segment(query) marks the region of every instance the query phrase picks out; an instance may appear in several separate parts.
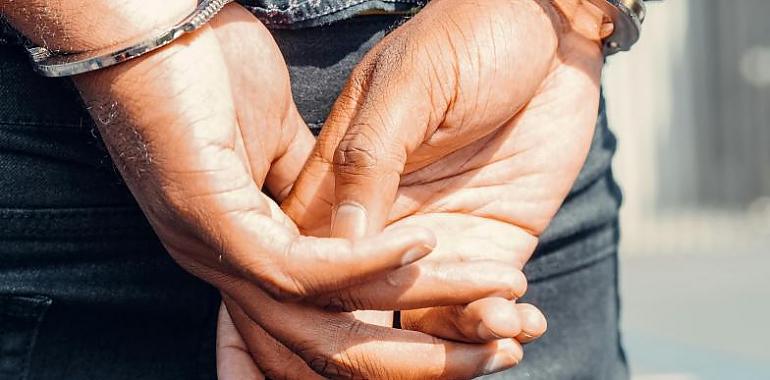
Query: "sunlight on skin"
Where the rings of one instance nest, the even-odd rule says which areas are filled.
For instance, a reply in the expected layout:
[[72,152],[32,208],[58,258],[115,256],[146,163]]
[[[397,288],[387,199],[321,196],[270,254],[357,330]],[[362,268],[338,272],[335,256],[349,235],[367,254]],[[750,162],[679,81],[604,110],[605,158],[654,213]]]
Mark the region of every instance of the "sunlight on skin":
[[[554,21],[550,2],[488,0],[490,12],[479,12],[477,1],[437,0],[378,45],[359,67],[332,114],[313,156],[282,210],[261,189],[282,198],[291,187],[314,143],[292,100],[286,66],[268,31],[242,7],[231,4],[209,25],[166,48],[115,67],[74,78],[115,163],[166,248],[181,266],[224,291],[241,342],[223,317],[222,348],[236,348],[233,359],[244,364],[232,373],[283,374],[271,365],[287,361],[254,352],[277,352],[322,374],[380,378],[466,378],[511,367],[521,360],[521,346],[516,340],[487,335],[504,331],[484,309],[520,297],[526,287],[519,269],[529,258],[540,234],[561,204],[585,157],[596,116],[601,59],[597,38],[586,38],[582,30],[596,17],[572,0],[562,0],[563,24]],[[486,344],[447,342],[419,332],[394,330],[360,323],[347,313],[323,310],[291,300],[332,305],[340,295],[348,305],[387,310],[433,306],[439,318],[428,330],[437,336],[457,336],[471,342],[494,340]],[[486,297],[488,304],[468,304],[466,317],[491,325],[487,330],[441,331],[443,306],[470,302]],[[366,226],[357,226],[331,206],[353,201],[366,207]],[[352,243],[343,239],[318,239],[300,235],[300,231],[329,236],[331,219],[343,226],[337,236],[365,236]],[[500,236],[479,249],[479,230],[500,229]],[[61,46],[76,50],[81,42],[67,29]],[[262,61],[261,70],[243,70],[243,61]],[[245,342],[258,368],[242,354]],[[435,248],[436,254],[412,264]],[[396,289],[398,297],[379,297]],[[436,237],[425,226],[442,230]],[[22,16],[16,23],[32,22]],[[475,272],[466,268],[488,266]],[[449,17],[429,17],[436,12]]]
[[[453,270],[452,276],[431,266],[409,265],[431,251],[436,237],[423,227],[401,228],[351,242],[343,239],[320,239],[300,235],[292,222],[260,188],[264,184],[272,194],[285,194],[312,149],[313,139],[302,121],[291,98],[288,71],[269,32],[239,5],[230,5],[201,31],[146,57],[77,78],[78,85],[100,125],[101,134],[123,176],[167,249],[181,266],[221,289],[231,301],[228,307],[251,352],[267,353],[254,358],[264,374],[274,374],[276,347],[290,347],[298,352],[283,351],[306,369],[326,374],[348,373],[366,378],[421,376],[447,372],[453,377],[466,377],[511,366],[518,361],[518,345],[464,344],[439,340],[427,335],[360,324],[343,312],[326,311],[301,302],[349,308],[365,304],[373,308],[394,309],[432,305],[465,303],[512,287],[501,278],[513,276],[504,267],[486,267],[482,278],[471,270]],[[417,292],[395,289],[384,281],[366,282],[370,277],[402,268],[409,270],[398,272],[405,290],[408,283],[431,283]],[[398,343],[399,351],[392,345],[359,345],[372,336]],[[243,61],[262,61],[261,70],[242,70]],[[431,357],[430,361],[413,361],[419,357]],[[106,111],[119,117],[100,117]],[[392,297],[374,297],[390,291]],[[272,341],[257,338],[271,335]]]
[[[585,9],[567,1],[562,9],[571,22],[552,22],[550,14],[531,2],[504,1],[500,7],[500,23],[489,29],[474,23],[479,11],[464,11],[464,5],[473,8],[475,2],[434,1],[412,20],[388,36],[364,58],[331,113],[312,156],[283,207],[304,233],[324,236],[331,229],[328,221],[340,219],[333,213],[338,204],[362,204],[369,234],[381,228],[408,225],[430,226],[437,234],[438,247],[424,261],[467,260],[496,260],[522,267],[532,254],[539,237],[562,204],[587,156],[597,117],[600,73],[603,62],[599,44],[602,18],[596,9]],[[534,15],[541,21],[509,22],[525,14]],[[499,233],[474,234],[474,225],[480,231],[500,228]],[[480,249],[479,240],[503,249]],[[441,33],[446,28],[463,33]],[[446,17],[431,18],[433,12]]]

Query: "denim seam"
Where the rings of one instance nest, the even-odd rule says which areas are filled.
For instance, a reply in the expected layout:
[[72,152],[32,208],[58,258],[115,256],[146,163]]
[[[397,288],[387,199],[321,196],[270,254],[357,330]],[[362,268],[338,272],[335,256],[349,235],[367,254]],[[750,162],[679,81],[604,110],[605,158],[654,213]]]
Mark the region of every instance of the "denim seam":
[[[303,9],[307,11],[317,11],[318,7],[313,5],[314,0],[306,0],[282,9],[271,9],[254,5],[245,5],[246,8],[262,12],[268,14],[280,14],[289,15],[298,10]],[[327,5],[322,8],[323,10],[319,13],[315,13],[316,16],[323,16],[340,11],[347,8],[362,4],[371,0],[352,0],[347,3],[338,3],[335,6]],[[404,4],[420,4],[421,0],[377,0],[385,3]]]
[[[250,5],[244,5],[245,8],[258,15],[263,15],[268,19],[261,19],[267,25],[289,25],[309,21],[331,15],[363,4],[371,0],[353,0],[346,4],[339,3],[333,6],[327,5],[320,9],[314,8],[310,0],[282,9],[270,9],[258,6]],[[384,3],[394,4],[413,5],[418,6],[424,3],[419,0],[377,0]],[[277,16],[282,16],[286,19],[273,19]]]

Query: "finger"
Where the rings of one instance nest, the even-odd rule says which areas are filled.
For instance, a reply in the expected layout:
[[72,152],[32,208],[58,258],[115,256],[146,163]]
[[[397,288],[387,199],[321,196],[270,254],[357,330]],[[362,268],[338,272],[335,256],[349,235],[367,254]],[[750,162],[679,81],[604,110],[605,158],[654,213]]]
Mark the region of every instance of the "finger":
[[253,359],[246,344],[241,337],[223,303],[219,311],[217,327],[216,352],[217,360],[217,371],[218,379],[223,380],[264,380],[265,378],[258,368]]
[[[220,288],[234,275],[245,277],[278,299],[300,299],[319,294],[324,294],[365,282],[371,278],[379,276],[415,262],[431,252],[436,243],[435,237],[431,231],[420,227],[399,228],[353,242],[345,239],[308,237],[299,235],[294,226],[287,226],[285,218],[271,214],[281,212],[265,201],[265,206],[246,209],[222,210],[221,205],[210,202],[204,205],[194,203],[184,205],[191,207],[204,207],[193,215],[199,222],[202,237],[210,248],[196,256],[195,262],[181,254],[183,245],[175,246],[173,242],[163,241],[170,246],[169,251],[191,272]],[[237,199],[247,198],[258,199],[265,196],[254,186],[237,190],[228,196]],[[210,218],[213,213],[218,218]]]
[[250,212],[228,214],[223,218],[226,224],[217,226],[225,239],[222,243],[223,261],[236,271],[260,285],[265,290],[278,299],[298,299],[318,294],[323,294],[361,283],[372,277],[383,274],[412,263],[428,254],[436,246],[435,237],[432,232],[423,228],[405,228],[389,231],[353,242],[344,239],[318,238],[299,236],[284,225],[262,214]]
[[480,300],[470,304],[466,309],[464,318],[471,320],[479,320],[476,330],[480,339],[484,341],[514,336],[520,343],[529,343],[543,335],[546,329],[546,319],[540,310],[530,304],[518,304],[512,301],[491,298],[484,300]]
[[419,81],[415,81],[413,70],[406,69],[413,58],[405,39],[381,43],[367,55],[355,69],[333,108],[321,134],[317,147],[305,171],[316,173],[310,176],[310,182],[328,188],[328,177],[322,173],[334,170],[333,225],[356,228],[375,232],[381,230],[395,195],[408,153],[414,150],[423,140],[431,120],[431,111],[425,101],[428,91]]
[[529,304],[516,304],[519,316],[522,322],[522,331],[516,338],[516,340],[522,343],[528,343],[540,338],[547,330],[547,320],[542,312],[533,305]]
[[290,347],[315,371],[327,377],[364,378],[442,379],[447,378],[470,378],[507,369],[517,364],[524,355],[520,344],[513,340],[502,340],[485,344],[465,344],[442,340],[422,333],[368,325],[354,319],[350,314],[326,312],[315,308],[293,303],[283,303],[276,301],[248,283],[244,282],[232,287],[227,292],[252,320],[285,346]]
[[[385,82],[374,80],[368,88],[360,110],[355,115],[336,149],[332,158],[334,177],[334,203],[332,221],[332,230],[355,228],[370,232],[381,230],[384,226],[395,198],[408,155],[423,141],[428,124],[427,116],[415,115],[414,94],[409,94],[411,86],[399,86],[397,76],[394,81]],[[336,128],[335,124],[326,127]]]
[[289,195],[281,205],[286,214],[300,226],[303,232],[313,236],[330,236],[331,226],[332,207],[334,203],[334,181],[332,159],[334,152],[347,129],[349,122],[358,109],[361,95],[360,84],[355,80],[363,75],[353,73],[350,80],[336,101],[319,136],[313,152],[300,173]]
[[316,304],[330,310],[352,311],[357,310],[403,310],[437,306],[465,304],[487,297],[497,296],[506,299],[520,298],[526,292],[527,282],[523,273],[514,266],[501,263],[497,261],[470,261],[468,262],[419,262],[371,281],[312,299]]
[[422,332],[442,338],[468,342],[486,342],[509,338],[513,338],[522,343],[528,343],[540,337],[546,331],[545,318],[540,311],[530,304],[517,304],[513,301],[495,297],[478,300],[465,306],[457,306],[437,307],[406,311],[402,311],[401,320],[403,328]]
[[464,306],[456,306],[434,307],[416,310],[402,311],[401,318],[402,328],[418,331],[446,339],[468,342],[486,342],[504,338],[513,338],[521,334],[521,322],[514,303],[503,298],[486,298]]
[[401,69],[405,62],[399,56],[406,52],[380,44],[359,63],[331,110],[312,155],[299,176],[294,190],[282,206],[289,216],[307,231],[325,235],[330,232],[329,220],[337,226],[332,229],[339,231],[351,228],[371,232],[379,231],[383,226],[397,189],[406,157],[425,137],[428,126],[437,123],[431,120],[430,113],[423,101],[412,101],[426,98],[425,89],[413,80],[411,71]]
[[[257,364],[267,378],[274,379],[323,379],[311,370],[301,358],[277,341],[268,333],[248,317],[242,309],[230,299],[225,297],[224,301],[236,325],[243,336],[250,353],[249,360]],[[237,380],[242,378],[232,378]]]
[[[343,308],[347,311],[352,311],[355,318],[360,321],[369,324],[389,327],[393,325],[394,312],[392,307],[387,307],[382,310],[373,310],[376,308],[366,306],[369,302],[360,302],[361,298],[352,296],[346,291],[341,294],[332,295],[326,302],[325,297],[314,299],[318,301],[325,303],[327,308],[333,308],[338,309]],[[336,215],[337,219],[337,223],[332,222],[330,236],[355,240],[359,239],[368,235],[369,231],[366,230],[367,220],[357,220],[355,216],[348,217],[344,215],[344,206],[339,208]],[[376,296],[368,299],[381,299]]]

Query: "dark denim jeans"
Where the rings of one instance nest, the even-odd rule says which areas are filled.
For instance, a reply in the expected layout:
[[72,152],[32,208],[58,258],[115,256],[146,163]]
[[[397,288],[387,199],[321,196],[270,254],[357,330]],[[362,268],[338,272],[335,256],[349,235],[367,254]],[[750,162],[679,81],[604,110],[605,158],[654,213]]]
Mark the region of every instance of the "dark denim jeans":
[[[116,173],[69,81],[39,78],[32,72],[23,53],[16,47],[0,45],[0,379],[214,379],[214,332],[218,292],[179,269],[166,253]],[[552,379],[627,379],[627,372],[618,332],[617,251],[620,194],[609,169],[616,142],[607,127],[603,104],[591,154],[568,200],[544,236],[540,248],[526,269],[531,285],[526,299],[542,308],[550,321],[547,336],[526,347],[526,358],[520,367],[498,376],[505,378]],[[290,66],[295,100],[310,126],[320,128],[347,75],[358,60],[398,19],[391,17],[366,17],[318,28],[274,32]]]
[[426,4],[428,0],[239,0],[238,2],[249,9],[267,25],[272,28],[297,28],[322,25],[348,18],[361,12],[374,10],[391,11],[406,11],[416,7],[420,7]]

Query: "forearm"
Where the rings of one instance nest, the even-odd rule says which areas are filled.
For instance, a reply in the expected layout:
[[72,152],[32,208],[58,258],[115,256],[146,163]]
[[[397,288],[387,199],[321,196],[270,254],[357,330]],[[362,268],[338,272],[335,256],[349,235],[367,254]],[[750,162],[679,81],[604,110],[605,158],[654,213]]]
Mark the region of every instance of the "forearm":
[[169,0],[159,1],[125,0],[0,0],[0,14],[18,31],[36,44],[54,50],[70,52],[86,51],[105,47],[144,36],[165,29],[179,21],[192,12],[196,5],[196,0]]

